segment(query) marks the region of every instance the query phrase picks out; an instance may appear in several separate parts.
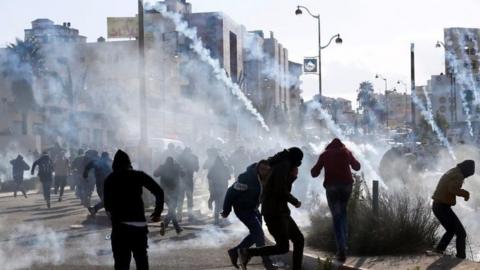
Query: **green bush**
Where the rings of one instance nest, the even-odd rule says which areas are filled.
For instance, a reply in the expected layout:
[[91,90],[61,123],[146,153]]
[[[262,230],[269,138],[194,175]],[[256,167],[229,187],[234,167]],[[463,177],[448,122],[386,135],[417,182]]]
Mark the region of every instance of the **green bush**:
[[[349,254],[364,255],[385,255],[412,254],[422,252],[432,247],[436,240],[435,234],[439,225],[431,210],[430,201],[407,190],[399,192],[380,194],[378,214],[374,213],[371,206],[371,197],[367,190],[361,191],[362,181],[357,179],[348,208],[348,215],[349,231],[348,240]],[[319,210],[311,214],[311,227],[307,239],[307,244],[318,249],[332,252],[336,250],[334,237],[332,220],[327,207],[318,207]]]

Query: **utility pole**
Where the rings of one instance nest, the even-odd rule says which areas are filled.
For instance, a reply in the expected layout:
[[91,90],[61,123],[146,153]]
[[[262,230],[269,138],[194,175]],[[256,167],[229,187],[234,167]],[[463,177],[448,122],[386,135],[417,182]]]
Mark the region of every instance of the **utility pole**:
[[411,103],[412,127],[413,128],[414,128],[416,123],[415,111],[415,106],[413,100],[413,95],[416,94],[415,89],[415,66],[414,47],[414,43],[411,43],[410,59],[411,59]]
[[141,168],[145,170],[148,169],[148,141],[147,113],[146,88],[145,60],[145,51],[144,28],[144,11],[143,0],[138,0],[138,37],[139,59],[138,63],[139,95],[140,101],[139,105],[140,111],[140,134],[139,149],[141,162],[140,163]]

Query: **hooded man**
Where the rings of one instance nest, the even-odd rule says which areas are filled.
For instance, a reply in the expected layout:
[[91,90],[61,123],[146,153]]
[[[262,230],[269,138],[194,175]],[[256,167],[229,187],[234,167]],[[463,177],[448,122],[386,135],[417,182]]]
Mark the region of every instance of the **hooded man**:
[[[220,221],[219,219],[221,210],[224,202],[225,194],[227,190],[228,186],[228,181],[231,175],[231,169],[228,167],[220,156],[217,156],[216,160],[210,168],[207,175],[209,189],[210,195],[208,202],[208,206],[210,210],[214,209],[214,224],[220,225]],[[214,207],[211,205],[214,204]]]
[[239,258],[242,269],[246,270],[246,266],[252,256],[268,256],[284,254],[289,251],[289,240],[293,242],[293,270],[302,270],[304,242],[304,237],[297,225],[290,215],[289,203],[293,205],[298,209],[302,203],[291,194],[292,186],[298,175],[298,167],[302,164],[303,152],[298,147],[292,147],[276,154],[267,160],[271,169],[271,173],[263,193],[262,210],[266,225],[276,244],[272,246],[268,246],[253,248],[243,248],[239,249]]
[[35,170],[37,166],[39,167],[38,174],[39,179],[42,184],[44,198],[47,204],[47,208],[50,208],[50,196],[51,188],[53,180],[53,175],[54,169],[53,162],[49,156],[47,152],[43,152],[41,157],[33,163],[31,170],[31,175],[34,175]]
[[[249,230],[249,234],[234,248],[227,251],[233,265],[238,269],[238,251],[242,248],[248,248],[255,244],[257,248],[265,245],[265,236],[262,227],[262,218],[258,208],[260,204],[260,197],[269,177],[271,168],[266,160],[261,160],[260,162],[252,164],[247,167],[246,171],[239,175],[236,182],[228,188],[223,205],[222,217],[227,218],[233,208],[234,212],[237,217]],[[263,263],[266,269],[273,269],[271,260],[268,256],[262,257]]]
[[103,199],[104,187],[104,181],[112,171],[111,166],[112,168],[112,161],[109,156],[108,152],[103,152],[100,158],[90,161],[86,166],[83,173],[83,178],[87,178],[90,170],[93,169],[94,171],[96,186],[97,193],[100,199],[100,201],[94,207],[89,206],[88,209],[91,215],[95,215],[100,209],[104,207]]
[[466,259],[465,247],[466,249],[466,232],[461,222],[451,208],[456,204],[456,196],[463,197],[465,201],[468,201],[470,197],[470,193],[462,188],[465,179],[473,175],[475,171],[475,164],[473,160],[465,160],[445,173],[440,179],[438,183],[435,191],[432,197],[433,201],[432,209],[434,214],[446,231],[442,237],[435,250],[435,252],[443,254],[453,237],[456,236],[456,257],[462,259]]
[[143,270],[149,270],[147,251],[148,245],[148,240],[147,236],[148,232],[147,224],[142,197],[143,188],[148,189],[155,197],[155,209],[150,219],[155,222],[159,221],[163,210],[164,200],[164,193],[161,187],[149,176],[143,172],[139,171],[133,170],[129,156],[121,150],[118,150],[114,158],[112,166],[113,171],[106,179],[104,183],[104,206],[110,218],[112,226],[111,241],[115,269],[120,270],[129,269],[132,252],[136,263],[136,269]]
[[353,182],[354,182],[350,168],[356,171],[360,170],[360,163],[356,160],[352,154],[341,141],[340,139],[335,138],[327,146],[315,165],[311,170],[312,177],[318,177],[322,169],[325,169],[324,185],[326,192],[328,205],[332,214],[334,230],[337,248],[337,252],[336,256],[338,261],[343,262],[346,260],[347,239],[348,230],[347,215],[347,206],[352,190]]
[[14,187],[14,196],[15,198],[19,189],[23,194],[26,199],[27,197],[26,192],[24,187],[23,185],[24,175],[24,171],[29,171],[30,167],[24,160],[24,159],[22,155],[18,155],[16,159],[11,160],[10,163],[12,166],[12,173],[15,186]]
[[189,221],[193,221],[193,203],[194,177],[194,173],[199,171],[199,161],[197,156],[193,154],[191,149],[188,147],[186,147],[178,158],[178,162],[182,167],[185,174],[182,178],[182,183],[180,187],[179,194],[179,202],[177,206],[177,215],[181,221],[183,209],[183,204],[186,194],[187,201],[188,213]]
[[165,162],[154,171],[154,177],[160,177],[160,186],[164,189],[166,193],[168,209],[168,213],[164,221],[165,227],[167,227],[171,220],[172,222],[177,234],[180,234],[183,230],[179,225],[177,219],[176,212],[177,208],[178,198],[180,190],[179,190],[181,178],[184,174],[183,170],[177,162],[170,156],[166,158]]
[[68,159],[67,159],[65,155],[65,151],[62,150],[57,156],[54,163],[55,177],[54,190],[54,194],[58,194],[56,193],[59,192],[59,196],[58,201],[62,201],[62,198],[64,193],[64,189],[67,183],[67,178],[70,172],[70,163]]

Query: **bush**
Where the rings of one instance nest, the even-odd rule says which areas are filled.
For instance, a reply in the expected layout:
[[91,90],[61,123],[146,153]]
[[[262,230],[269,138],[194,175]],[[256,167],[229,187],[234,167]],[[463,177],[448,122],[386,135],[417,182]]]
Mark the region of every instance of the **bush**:
[[[436,232],[439,225],[431,210],[430,201],[409,191],[396,192],[380,196],[378,214],[373,213],[371,199],[367,189],[364,193],[361,189],[362,181],[356,181],[348,207],[348,222],[349,232],[348,241],[349,253],[359,255],[391,255],[419,253],[431,248],[436,241]],[[315,248],[328,251],[336,251],[331,215],[326,207],[319,207],[319,210],[311,215],[311,227],[307,239],[307,244]]]

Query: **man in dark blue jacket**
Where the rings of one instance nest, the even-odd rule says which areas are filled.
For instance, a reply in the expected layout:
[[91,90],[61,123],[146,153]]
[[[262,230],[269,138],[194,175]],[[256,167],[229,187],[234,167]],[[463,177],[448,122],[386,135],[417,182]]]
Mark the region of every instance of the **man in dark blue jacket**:
[[[262,218],[258,209],[263,188],[270,173],[270,167],[267,161],[263,160],[249,166],[246,171],[239,175],[237,180],[233,185],[228,188],[224,202],[223,208],[222,217],[226,218],[230,214],[232,207],[239,220],[245,224],[249,231],[249,235],[244,238],[240,244],[227,251],[233,265],[238,268],[237,262],[238,258],[238,250],[242,248],[249,248],[255,243],[257,247],[261,247],[265,245],[265,237],[262,228]],[[271,260],[268,256],[262,257],[265,268],[269,270],[273,268]]]
[[104,189],[104,183],[105,179],[109,176],[112,171],[112,161],[109,156],[108,152],[103,152],[100,158],[90,161],[86,166],[84,170],[83,175],[84,179],[88,178],[89,171],[92,169],[94,170],[95,179],[96,183],[96,187],[97,193],[101,201],[93,206],[89,206],[88,209],[91,215],[95,215],[98,211],[104,207],[103,199]]

